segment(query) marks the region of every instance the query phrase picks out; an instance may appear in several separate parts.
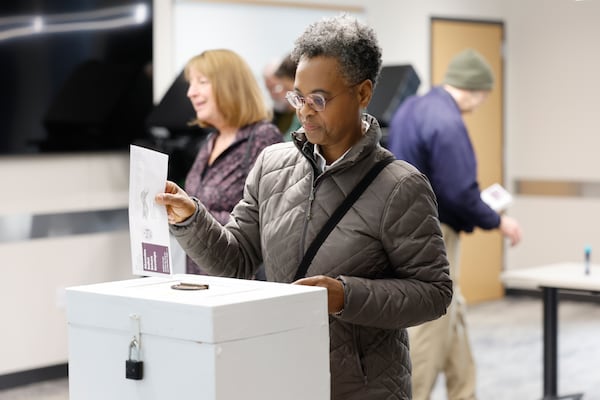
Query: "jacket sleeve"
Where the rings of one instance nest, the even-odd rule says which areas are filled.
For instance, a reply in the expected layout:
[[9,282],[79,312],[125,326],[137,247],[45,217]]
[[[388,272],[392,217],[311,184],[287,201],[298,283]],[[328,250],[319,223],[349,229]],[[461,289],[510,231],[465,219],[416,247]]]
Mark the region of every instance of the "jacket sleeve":
[[259,228],[257,194],[258,183],[262,164],[262,158],[260,154],[248,176],[242,200],[236,205],[232,213],[232,217],[225,226],[221,225],[206,209],[202,204],[198,202],[198,210],[192,222],[183,226],[170,226],[171,232],[189,257],[211,275],[250,279],[254,275],[261,261],[260,237]]
[[498,228],[500,221],[500,216],[481,200],[479,184],[477,180],[477,163],[474,151],[466,130],[461,120],[453,124],[448,123],[436,131],[434,140],[431,140],[430,173],[429,178],[437,196],[440,207],[443,212],[448,213],[455,219],[466,221],[468,225],[475,226],[488,230]]
[[382,279],[371,279],[348,276],[340,276],[345,284],[345,306],[340,318],[351,323],[387,329],[404,328],[432,320],[444,315],[452,297],[452,288],[445,248],[437,215],[437,206],[432,189],[424,175],[414,172],[401,179],[387,201],[382,220],[380,233],[383,246],[389,260],[389,276]]

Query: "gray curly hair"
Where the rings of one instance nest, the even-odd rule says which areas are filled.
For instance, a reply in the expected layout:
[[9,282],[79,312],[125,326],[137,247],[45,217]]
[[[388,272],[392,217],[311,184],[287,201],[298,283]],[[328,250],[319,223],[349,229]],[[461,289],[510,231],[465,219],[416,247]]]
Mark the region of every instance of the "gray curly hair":
[[334,17],[324,18],[309,25],[305,30],[295,41],[291,56],[296,63],[303,57],[311,58],[319,56],[323,56],[336,58],[339,62],[342,74],[348,83],[357,84],[369,78],[375,87],[381,69],[382,59],[382,52],[373,29],[348,14],[342,14]]

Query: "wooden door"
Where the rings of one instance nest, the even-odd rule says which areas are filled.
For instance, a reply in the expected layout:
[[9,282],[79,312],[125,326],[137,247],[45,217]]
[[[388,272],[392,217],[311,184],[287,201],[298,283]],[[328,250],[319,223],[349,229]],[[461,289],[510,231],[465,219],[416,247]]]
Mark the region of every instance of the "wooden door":
[[[503,24],[499,22],[472,21],[431,18],[431,81],[433,86],[442,83],[448,63],[455,54],[466,48],[473,48],[485,57],[493,69],[495,80],[494,88],[486,101],[471,114],[465,116],[466,123],[476,154],[478,165],[478,179],[481,189],[497,182],[503,185],[503,88],[503,62],[502,51],[504,32]],[[486,231],[477,228],[473,234],[461,234],[461,262],[459,282],[462,292],[468,303],[473,303],[500,298],[505,293],[499,277],[504,263],[504,241],[498,230]]]

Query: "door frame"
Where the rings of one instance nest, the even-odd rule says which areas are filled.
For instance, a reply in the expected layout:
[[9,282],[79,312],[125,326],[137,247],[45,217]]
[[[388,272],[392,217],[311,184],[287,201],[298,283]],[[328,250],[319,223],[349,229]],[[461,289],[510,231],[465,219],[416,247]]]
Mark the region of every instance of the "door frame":
[[[494,89],[498,94],[499,98],[494,108],[495,117],[490,123],[499,124],[499,129],[494,135],[493,140],[498,140],[500,148],[499,153],[485,153],[482,158],[476,147],[476,153],[478,165],[478,181],[482,190],[493,182],[482,180],[482,171],[493,171],[486,173],[487,180],[492,179],[503,185],[506,174],[505,169],[505,69],[505,27],[502,21],[494,20],[451,18],[432,16],[430,20],[430,58],[429,73],[431,86],[440,85],[440,65],[442,61],[436,60],[436,51],[443,51],[444,65],[448,65],[445,58],[455,53],[457,49],[449,49],[444,52],[439,43],[435,41],[438,36],[434,31],[441,28],[435,23],[457,23],[456,29],[460,30],[464,24],[464,32],[458,37],[461,48],[474,47],[483,52],[478,40],[474,39],[471,44],[468,31],[480,27],[497,27],[499,32],[490,31],[499,34],[499,62],[496,56],[493,63],[500,71],[494,71],[496,82]],[[473,303],[500,298],[504,296],[504,288],[500,279],[500,274],[505,267],[505,245],[503,237],[498,230],[488,231],[477,229],[471,234],[461,234],[462,245],[460,266],[461,272],[459,278],[461,290],[468,303]],[[479,244],[486,244],[493,252],[493,257],[500,257],[499,263],[495,260],[489,263],[485,262],[485,253],[477,251]],[[476,142],[484,140],[482,135],[475,137],[473,131],[468,129],[475,148]],[[485,164],[488,154],[494,154],[490,161],[495,164]],[[489,54],[497,50],[489,46],[484,49]],[[472,116],[466,116],[467,127]],[[499,168],[493,166],[499,162]],[[498,276],[489,275],[497,272]],[[435,75],[437,71],[437,82]],[[490,44],[495,45],[496,41]]]

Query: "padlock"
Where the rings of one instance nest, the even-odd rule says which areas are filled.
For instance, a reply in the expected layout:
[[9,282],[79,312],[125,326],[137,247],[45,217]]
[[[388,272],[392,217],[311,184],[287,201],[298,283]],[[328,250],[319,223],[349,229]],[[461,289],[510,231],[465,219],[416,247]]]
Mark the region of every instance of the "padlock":
[[[140,360],[140,351],[139,344],[136,338],[133,337],[129,345],[129,353],[128,358],[126,361],[126,379],[139,380],[143,380],[143,361]],[[136,359],[132,359],[132,352],[134,348],[137,354]]]

